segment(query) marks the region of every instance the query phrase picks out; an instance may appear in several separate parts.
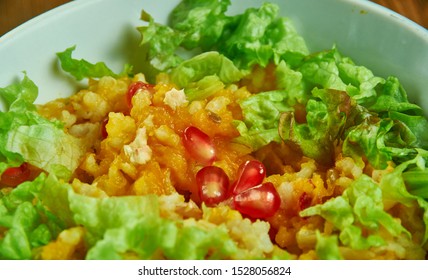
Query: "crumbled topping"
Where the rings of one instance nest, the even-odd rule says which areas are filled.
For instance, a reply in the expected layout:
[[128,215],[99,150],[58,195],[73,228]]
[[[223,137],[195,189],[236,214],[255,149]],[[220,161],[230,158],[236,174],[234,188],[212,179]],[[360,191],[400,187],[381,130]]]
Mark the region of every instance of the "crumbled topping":
[[152,149],[148,146],[147,141],[147,134],[146,129],[144,126],[143,128],[138,128],[136,136],[133,142],[127,145],[124,145],[124,151],[126,155],[132,163],[137,164],[144,164],[148,162],[151,158],[152,154]]
[[185,94],[183,88],[182,90],[178,90],[174,88],[169,91],[165,93],[164,103],[170,107],[174,110],[178,107],[189,104]]

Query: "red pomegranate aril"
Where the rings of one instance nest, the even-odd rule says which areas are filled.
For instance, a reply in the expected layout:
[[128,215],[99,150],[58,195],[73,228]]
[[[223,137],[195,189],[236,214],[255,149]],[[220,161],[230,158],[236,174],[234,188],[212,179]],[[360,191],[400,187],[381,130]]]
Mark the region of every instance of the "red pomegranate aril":
[[234,208],[243,214],[255,219],[259,218],[261,219],[270,217],[274,215],[279,208],[281,203],[280,197],[273,184],[268,182],[262,184],[246,190],[234,196]]
[[138,92],[142,90],[147,90],[152,91],[154,87],[155,86],[141,81],[137,81],[137,82],[131,84],[128,88],[128,90],[126,96],[126,102],[128,106],[128,108],[132,108],[132,99],[134,95]]
[[185,148],[192,158],[193,158],[200,163],[206,165],[211,165],[215,160],[215,150],[211,140],[209,136],[199,129],[193,126],[189,126],[184,130],[183,135],[183,144]]
[[266,175],[266,170],[264,165],[260,161],[254,160],[248,160],[239,167],[237,180],[234,184],[232,190],[233,194],[238,194],[252,187],[260,185],[263,181]]
[[304,192],[300,195],[299,200],[299,209],[302,210],[303,210],[311,206],[312,200],[312,198],[305,192]]
[[18,186],[20,184],[28,180],[31,174],[31,170],[28,167],[28,163],[24,163],[17,167],[10,167],[5,170],[1,176],[0,182],[4,185],[12,187]]
[[106,126],[108,122],[108,118],[107,118],[103,120],[101,124],[101,135],[102,139],[103,139],[107,138],[108,134],[106,127]]
[[199,192],[199,196],[202,202],[204,202],[208,206],[214,206],[226,199],[228,187],[229,187],[229,179],[224,170],[216,166],[207,166],[200,169],[196,175],[196,183],[198,187]]

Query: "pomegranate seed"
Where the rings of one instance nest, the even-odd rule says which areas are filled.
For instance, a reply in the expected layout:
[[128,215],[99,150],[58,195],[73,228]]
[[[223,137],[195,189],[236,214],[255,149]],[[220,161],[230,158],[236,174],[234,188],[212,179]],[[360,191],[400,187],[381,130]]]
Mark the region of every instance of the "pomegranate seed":
[[299,206],[300,210],[303,210],[307,208],[311,205],[312,201],[312,198],[305,192],[304,192],[300,195],[299,200]]
[[152,91],[154,87],[155,86],[141,81],[136,81],[138,82],[133,83],[128,87],[128,91],[126,95],[126,102],[128,106],[128,108],[132,108],[132,99],[134,95],[138,92],[142,90],[145,90]]
[[244,163],[239,167],[238,174],[238,179],[234,184],[232,190],[233,194],[238,194],[248,189],[261,184],[266,176],[266,171],[264,165],[260,161],[254,160],[249,160]]
[[105,118],[101,124],[101,135],[102,139],[103,139],[107,138],[108,134],[106,127],[106,126],[108,122],[108,118],[106,118],[106,120]]
[[260,185],[253,187],[242,192],[234,196],[234,205],[237,210],[243,214],[245,214],[252,218],[266,218],[272,216],[279,209],[281,202],[279,195],[272,183],[267,182]]
[[1,184],[6,185],[12,187],[18,186],[20,184],[28,180],[30,176],[31,172],[29,168],[27,163],[23,163],[18,167],[10,167],[5,170],[1,176],[1,181],[0,179]]
[[214,166],[206,166],[199,171],[196,175],[196,183],[198,187],[200,199],[208,206],[212,206],[216,205],[222,201],[226,198],[229,184],[229,179],[225,172],[221,168]]
[[213,145],[209,136],[197,128],[192,126],[188,126],[183,133],[183,144],[185,148],[193,158],[202,164],[209,165],[213,163],[215,159],[215,150]]

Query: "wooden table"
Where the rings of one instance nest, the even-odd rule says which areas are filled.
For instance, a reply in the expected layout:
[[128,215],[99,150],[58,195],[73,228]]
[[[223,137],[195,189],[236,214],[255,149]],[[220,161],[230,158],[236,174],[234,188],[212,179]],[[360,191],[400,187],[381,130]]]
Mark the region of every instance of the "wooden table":
[[[62,4],[71,1],[69,0],[0,0],[0,36],[10,30],[35,16]],[[428,28],[428,0],[373,0],[382,5],[389,7],[425,27]],[[319,2],[323,0],[315,0]]]
[[15,27],[44,12],[54,8],[60,5],[71,1],[69,0],[0,0],[0,36],[9,31]]
[[417,23],[428,29],[428,0],[375,0],[373,1],[379,4],[387,7],[407,17]]

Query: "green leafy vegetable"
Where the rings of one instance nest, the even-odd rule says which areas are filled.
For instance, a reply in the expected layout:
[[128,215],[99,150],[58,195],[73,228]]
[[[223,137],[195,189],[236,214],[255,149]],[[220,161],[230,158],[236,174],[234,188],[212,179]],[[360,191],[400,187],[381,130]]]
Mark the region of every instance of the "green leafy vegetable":
[[318,230],[316,234],[317,237],[316,252],[319,259],[326,260],[338,260],[342,259],[342,257],[339,250],[338,241],[338,237],[335,235],[327,236],[323,236]]
[[[397,237],[403,233],[410,238],[410,234],[400,223],[384,210],[384,207],[381,187],[374,182],[370,177],[363,175],[358,178],[346,189],[342,195],[329,200],[323,204],[318,205],[305,209],[299,213],[303,217],[315,215],[319,215],[331,223],[340,231],[339,240],[345,245],[357,250],[361,250],[381,246],[386,243],[379,233],[379,228],[383,227],[393,236]],[[363,235],[363,229],[369,232],[368,236]]]
[[219,91],[224,89],[225,85],[220,79],[217,75],[209,75],[211,76],[206,76],[199,81],[188,84],[185,89],[186,98],[190,101],[198,100],[202,100],[210,97]]
[[33,103],[36,99],[38,90],[34,83],[25,75],[21,82],[12,85],[6,88],[0,88],[0,94],[5,100],[8,106],[8,112],[0,112],[0,156],[2,160],[0,167],[2,173],[8,166],[17,166],[25,161],[48,172],[55,172],[62,175],[66,180],[76,168],[84,151],[78,139],[64,132],[61,122],[55,121],[51,121],[44,118],[37,113],[35,105]]
[[239,81],[244,76],[234,65],[229,59],[217,52],[205,52],[181,63],[171,72],[171,80],[181,88],[185,87],[190,83],[199,81],[205,77],[214,75],[218,77],[221,82],[228,84]]
[[0,88],[0,92],[2,100],[4,101],[6,106],[9,111],[17,111],[26,109],[32,111],[35,109],[34,104],[33,104],[36,99],[38,95],[38,89],[34,82],[29,79],[25,72],[24,77],[20,83],[16,83],[12,84],[5,88]]
[[0,239],[0,259],[33,259],[35,254],[34,249],[40,246],[45,245],[57,236],[64,226],[48,209],[42,206],[39,202],[33,203],[43,186],[45,175],[42,174],[32,182],[25,182],[20,185],[7,194],[0,193],[0,228],[7,229],[4,233],[4,237]]
[[315,89],[311,92],[314,98],[309,100],[306,105],[306,123],[298,124],[292,112],[284,113],[279,124],[279,133],[282,139],[287,142],[291,142],[296,145],[302,150],[303,154],[316,160],[324,164],[331,164],[334,160],[334,146],[341,137],[347,118],[350,113],[352,105],[349,96],[343,91],[333,90]]
[[182,46],[187,49],[200,48],[205,51],[210,50],[217,44],[226,26],[232,20],[224,14],[230,4],[230,0],[211,1],[197,0],[184,0],[179,3],[171,13],[171,27],[182,34],[183,36]]
[[417,187],[417,192],[421,192],[422,190],[419,185],[413,185],[411,181],[409,185],[406,185],[405,179],[410,175],[404,175],[408,172],[426,172],[426,160],[428,157],[428,151],[418,149],[418,154],[412,159],[401,164],[394,168],[393,172],[384,175],[379,185],[382,190],[384,203],[389,207],[398,203],[402,204],[410,208],[415,201],[423,211],[423,215],[422,217],[425,229],[421,243],[425,243],[428,239],[428,202],[424,199],[416,194],[412,194],[413,188]]
[[412,112],[416,115],[421,115],[422,111],[418,105],[410,103],[407,98],[407,94],[403,87],[399,81],[396,77],[388,77],[383,85],[379,89],[376,96],[375,100],[371,104],[367,104],[367,106],[370,110],[378,113],[397,112]]
[[160,71],[166,71],[180,64],[185,59],[177,53],[181,47],[192,52],[199,49],[203,51],[216,50],[234,62],[240,70],[248,70],[255,64],[265,66],[271,61],[279,62],[282,57],[295,56],[299,54],[307,54],[308,50],[304,41],[297,33],[289,20],[278,17],[278,6],[268,3],[263,4],[259,9],[249,8],[243,14],[231,16],[226,15],[227,8],[230,4],[230,0],[212,1],[194,1],[184,0],[172,12],[171,21],[169,26],[157,24],[150,15],[143,13],[142,19],[148,22],[148,26],[139,27],[142,37],[142,45],[148,45],[148,60],[152,66]]
[[[86,230],[86,238],[89,249],[86,258],[91,259],[120,259],[134,257],[145,259],[164,257],[175,259],[233,258],[241,250],[230,236],[226,226],[216,226],[205,221],[197,221],[193,219],[172,220],[161,217],[158,197],[154,195],[99,198],[94,198],[78,194],[73,191],[69,184],[59,181],[53,176],[48,176],[44,182],[44,187],[38,196],[42,204],[63,221],[69,221],[69,226],[75,224],[84,226]],[[246,256],[244,250],[238,256]]]
[[141,45],[148,46],[147,54],[149,63],[156,71],[164,71],[176,66],[184,60],[178,55],[175,52],[183,40],[183,36],[168,26],[162,25],[154,22],[154,19],[149,15],[143,12],[142,15],[142,19],[149,22],[148,26],[139,27],[138,30],[140,31],[142,38]]
[[244,144],[256,149],[268,144],[273,141],[277,142],[281,141],[278,131],[278,123],[282,112],[291,110],[284,101],[286,97],[286,92],[279,90],[277,91],[265,92],[257,94],[243,100],[240,104],[243,112],[244,120],[242,121],[235,121],[236,126],[240,133],[239,137],[235,139],[236,141]]
[[[23,125],[10,130],[8,136],[5,149],[20,154],[29,163],[48,172],[52,172],[58,174],[64,174],[66,178],[70,177],[72,172],[76,169],[84,152],[81,148],[81,143],[78,139],[66,133],[61,129],[49,123],[37,124],[27,126]],[[69,171],[64,171],[64,168]]]
[[74,76],[77,80],[81,80],[85,78],[100,78],[104,76],[109,76],[116,77],[128,75],[132,72],[132,67],[125,65],[123,72],[118,74],[114,73],[104,62],[98,62],[93,64],[83,59],[79,60],[72,58],[72,54],[76,47],[74,46],[66,49],[65,51],[57,53],[62,69],[67,72]]
[[[282,98],[275,98],[275,109],[270,113],[268,107],[264,106],[266,97],[273,93],[262,93],[263,98],[250,97],[247,101],[241,103],[244,118],[242,122],[237,122],[237,127],[241,134],[237,141],[244,142],[255,150],[270,142],[283,140],[302,151],[303,154],[312,158],[325,165],[332,165],[334,158],[334,146],[343,141],[343,155],[352,156],[361,166],[363,157],[367,158],[370,164],[376,168],[385,168],[392,161],[399,164],[415,157],[417,149],[428,149],[427,140],[428,120],[422,115],[420,106],[409,103],[406,93],[398,80],[394,76],[386,79],[374,76],[372,72],[365,67],[357,65],[349,58],[341,55],[335,46],[333,49],[301,57],[291,57],[283,56],[275,70],[277,87],[283,92]],[[301,112],[295,112],[305,106],[305,118],[302,122]],[[275,130],[279,131],[280,138],[275,134]],[[299,120],[295,119],[298,113]]]

